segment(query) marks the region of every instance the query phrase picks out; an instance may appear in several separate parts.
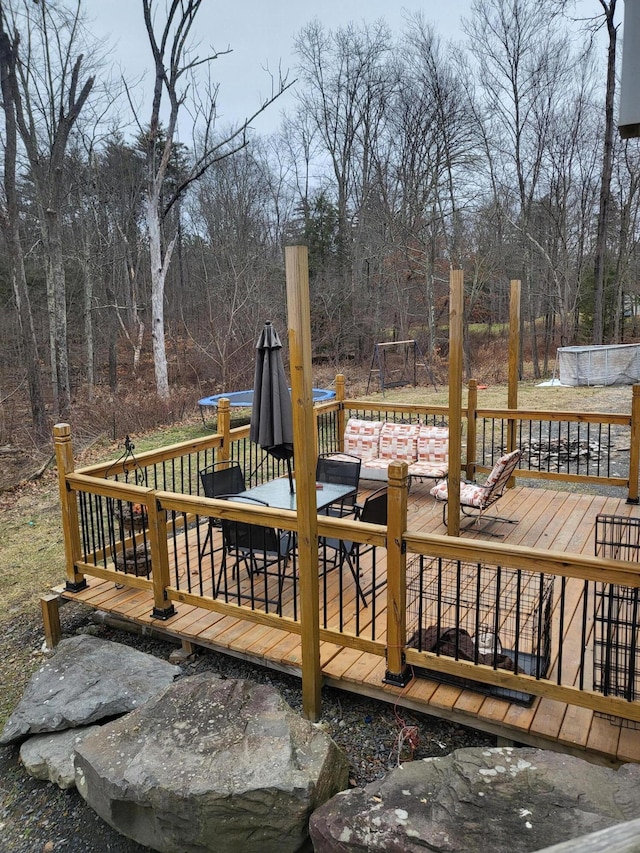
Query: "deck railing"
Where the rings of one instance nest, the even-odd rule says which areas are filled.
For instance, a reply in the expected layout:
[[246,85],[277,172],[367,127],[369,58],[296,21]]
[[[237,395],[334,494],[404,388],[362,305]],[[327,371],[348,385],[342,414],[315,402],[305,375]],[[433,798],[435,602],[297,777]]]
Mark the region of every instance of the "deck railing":
[[[317,517],[322,570],[320,581],[320,640],[386,657],[388,681],[402,685],[411,666],[519,696],[545,696],[640,722],[640,703],[599,693],[593,682],[593,589],[606,572],[607,582],[634,590],[640,587],[640,569],[636,563],[537,550],[488,541],[422,534],[407,527],[407,464],[394,462],[389,469],[389,514],[387,526],[361,524],[345,518]],[[297,513],[202,497],[198,472],[216,458],[238,459],[253,482],[283,471],[260,465],[262,455],[249,445],[247,427],[232,430],[223,406],[218,418],[219,434],[75,472],[69,426],[59,424],[55,430],[65,542],[67,591],[80,591],[91,576],[152,593],[154,618],[171,620],[180,601],[257,624],[302,634],[298,563],[295,551],[284,569],[253,578],[228,564],[223,577],[221,563],[202,553],[211,518],[248,523],[297,532]],[[484,443],[485,430],[467,429],[467,459],[481,436],[479,463],[468,461],[466,467],[490,467],[494,455],[522,435],[523,424],[571,423],[598,431],[625,428],[632,445],[626,476],[612,477],[609,470],[526,471],[527,476],[582,480],[626,486],[631,501],[637,496],[637,457],[632,444],[639,437],[636,387],[630,416],[479,410],[471,400],[465,416],[470,423],[492,424],[491,439]],[[393,419],[447,420],[446,407],[376,405],[339,398],[317,408],[318,450],[336,450],[349,412]],[[347,564],[332,568],[322,542],[336,539],[375,547],[353,574]],[[478,638],[480,626],[494,639],[470,651],[461,644],[462,632]],[[511,652],[512,670],[497,664],[498,650]],[[426,646],[421,632],[434,628],[439,642]],[[453,631],[453,643],[444,654],[439,634]],[[468,612],[483,612],[482,621],[471,624]],[[360,578],[364,602],[353,577]],[[529,631],[526,647],[517,643]]]
[[476,470],[490,470],[501,455],[516,447],[521,448],[522,455],[518,470],[528,472],[522,475],[532,479],[559,480],[626,487],[630,481],[629,468],[632,420],[630,415],[558,412],[514,412],[511,418],[502,411],[478,409],[475,413],[477,420],[476,444],[479,449]]
[[[631,411],[627,414],[594,412],[563,412],[548,410],[496,409],[482,408],[477,405],[477,383],[473,380],[469,381],[468,405],[462,412],[463,457],[462,462],[467,479],[475,479],[477,474],[490,471],[500,456],[518,447],[523,453],[518,468],[521,476],[530,479],[571,482],[627,488],[629,503],[638,503],[638,480],[640,469],[640,386],[633,386]],[[335,405],[342,405],[343,418],[354,417],[373,420],[420,422],[437,425],[448,425],[448,408],[444,406],[411,406],[404,404],[376,404],[350,399],[341,399],[338,394]]]

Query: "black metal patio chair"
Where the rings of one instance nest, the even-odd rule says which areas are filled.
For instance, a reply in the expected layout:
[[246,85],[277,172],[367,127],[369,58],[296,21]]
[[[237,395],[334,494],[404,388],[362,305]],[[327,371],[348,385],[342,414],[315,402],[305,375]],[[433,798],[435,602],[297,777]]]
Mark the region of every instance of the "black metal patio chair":
[[[231,460],[221,460],[200,471],[199,474],[204,494],[209,498],[215,498],[225,495],[236,494],[245,490],[246,486],[243,472],[239,463]],[[200,552],[200,560],[206,555],[211,554],[213,560],[213,554],[222,551],[222,547],[214,548],[214,531],[221,528],[221,519],[210,516],[206,537]]]
[[[223,518],[221,522],[223,538],[223,555],[215,589],[215,597],[219,595],[224,580],[226,598],[228,596],[229,580],[228,572],[231,567],[231,579],[236,581],[237,586],[235,595],[240,599],[249,599],[254,603],[258,601],[277,605],[280,612],[282,601],[282,591],[286,574],[286,569],[294,549],[294,537],[292,532],[287,530],[282,531],[256,523]],[[240,502],[267,507],[267,503],[258,499],[240,495],[218,495],[219,499]],[[268,578],[274,575],[278,582],[278,596],[276,601],[267,597]],[[251,582],[250,593],[243,593],[240,588],[240,567],[244,567]],[[254,581],[258,577],[264,581],[264,598],[255,594]]]
[[[323,538],[320,543],[325,553],[325,572],[337,568],[341,571],[346,563],[356,584],[357,592],[364,606],[367,606],[366,597],[360,582],[360,560],[366,553],[375,552],[376,546],[353,541],[330,538]],[[364,523],[387,525],[388,491],[387,486],[379,489],[367,497],[362,505],[355,504],[355,519]],[[326,550],[334,551],[334,557],[331,567],[327,569]],[[378,588],[382,584],[374,582],[374,588]]]
[[361,459],[347,454],[322,454],[318,457],[316,469],[316,483],[328,483],[345,485],[353,487],[353,493],[328,507],[325,513],[335,517],[342,517],[354,514],[355,510],[361,469]]

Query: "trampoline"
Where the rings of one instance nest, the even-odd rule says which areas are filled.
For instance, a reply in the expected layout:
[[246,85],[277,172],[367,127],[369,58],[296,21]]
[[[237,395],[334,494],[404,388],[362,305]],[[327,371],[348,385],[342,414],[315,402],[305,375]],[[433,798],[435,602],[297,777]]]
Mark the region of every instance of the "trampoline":
[[[242,391],[222,393],[203,398],[198,401],[202,418],[204,423],[205,411],[210,408],[216,408],[220,399],[225,398],[229,400],[230,407],[245,408],[252,408],[254,390],[252,389]],[[316,388],[312,388],[312,398],[314,403],[326,402],[335,398],[335,391],[328,389]]]

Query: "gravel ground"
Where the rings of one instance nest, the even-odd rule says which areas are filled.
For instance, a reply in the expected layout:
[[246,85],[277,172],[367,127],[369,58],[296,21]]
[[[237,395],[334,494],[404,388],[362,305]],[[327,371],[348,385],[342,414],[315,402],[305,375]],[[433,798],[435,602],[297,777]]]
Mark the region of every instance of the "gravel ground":
[[[458,747],[495,745],[495,738],[438,719],[325,687],[323,691],[323,716],[320,724],[349,756],[351,786],[359,786],[379,778],[402,761],[445,755]],[[5,853],[136,853],[147,849],[117,834],[89,808],[75,790],[64,792],[52,784],[35,780],[26,774],[19,761],[19,749],[0,747],[0,852]],[[244,678],[273,685],[294,709],[301,710],[301,691],[298,679],[203,649],[194,661],[183,665],[184,674],[189,675],[208,670],[230,677]],[[140,650],[167,659],[175,645],[94,624],[91,610],[69,602],[60,611],[64,637],[87,631],[103,638],[131,645]],[[41,620],[14,622],[12,641],[33,649],[33,660],[41,660],[42,629]],[[415,733],[415,749],[410,749],[410,740]]]

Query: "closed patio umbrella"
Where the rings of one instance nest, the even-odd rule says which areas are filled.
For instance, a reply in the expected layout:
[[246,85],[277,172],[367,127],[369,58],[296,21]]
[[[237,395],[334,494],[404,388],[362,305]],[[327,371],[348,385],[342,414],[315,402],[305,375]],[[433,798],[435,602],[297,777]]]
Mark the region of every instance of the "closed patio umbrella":
[[293,422],[290,390],[286,379],[282,357],[282,346],[279,336],[271,323],[267,320],[256,345],[256,360],[252,412],[250,428],[250,439],[266,451],[276,459],[286,460],[291,490],[293,493],[293,480],[291,470],[291,459],[293,455]]

